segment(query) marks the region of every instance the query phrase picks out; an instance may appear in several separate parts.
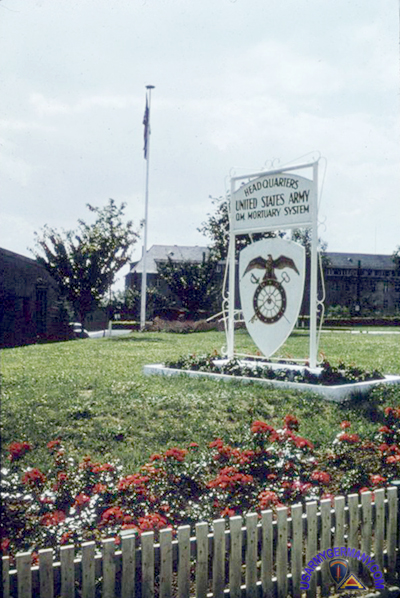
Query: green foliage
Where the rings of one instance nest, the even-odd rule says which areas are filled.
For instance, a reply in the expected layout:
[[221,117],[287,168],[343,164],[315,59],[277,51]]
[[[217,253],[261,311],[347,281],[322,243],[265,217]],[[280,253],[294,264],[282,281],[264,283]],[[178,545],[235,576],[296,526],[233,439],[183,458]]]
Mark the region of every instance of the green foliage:
[[396,268],[399,272],[400,270],[400,244],[395,250],[393,253],[393,260],[396,266]]
[[310,372],[285,368],[284,364],[278,369],[274,369],[265,365],[261,365],[258,361],[247,360],[247,364],[242,364],[236,357],[220,366],[216,360],[221,360],[222,356],[215,353],[206,355],[195,355],[191,354],[173,361],[167,360],[165,364],[169,368],[222,374],[234,376],[242,376],[263,379],[331,386],[382,379],[385,377],[376,370],[369,371],[342,363],[337,366],[333,366],[327,362],[322,363],[320,376]]
[[349,307],[340,305],[333,305],[328,307],[326,314],[326,318],[350,318],[350,315],[351,316]]
[[[137,288],[129,288],[113,292],[111,298],[104,297],[103,306],[109,308],[110,318],[114,318],[114,314],[119,314],[121,318],[140,320],[141,298],[141,290]],[[146,308],[148,313],[151,314],[170,305],[170,302],[166,296],[160,292],[159,288],[153,287],[148,287],[146,295]]]
[[[198,230],[200,232],[211,240],[210,250],[213,259],[218,260],[226,260],[228,251],[229,237],[228,239],[229,227],[229,198],[211,198],[213,204],[217,206],[214,214],[208,214],[208,220],[202,223]],[[246,246],[251,243],[251,239],[249,235],[236,235],[236,255]],[[286,232],[278,231],[276,232],[257,233],[252,236],[252,242],[265,238],[273,238],[277,236],[284,237]]]
[[[312,230],[311,228],[307,228],[303,229],[293,229],[291,232],[291,240],[298,243],[304,247],[306,251],[306,255],[308,258],[311,256]],[[327,243],[320,238],[318,238],[318,251],[324,252],[327,248]],[[328,259],[324,256],[324,265],[328,265]]]
[[134,232],[132,222],[125,223],[123,219],[125,203],[118,207],[114,200],[110,199],[107,205],[103,208],[94,207],[87,204],[88,209],[97,216],[94,224],[88,224],[82,220],[77,221],[79,225],[77,231],[58,232],[54,229],[45,226],[40,234],[36,233],[36,244],[37,250],[33,252],[38,262],[46,268],[58,285],[62,296],[71,303],[75,312],[81,323],[89,312],[99,305],[100,301],[113,282],[116,273],[129,261],[131,248],[138,238],[138,234]]
[[188,310],[189,314],[197,314],[202,311],[209,313],[214,309],[221,294],[221,280],[217,273],[217,262],[211,257],[206,258],[205,255],[201,263],[196,263],[188,261],[180,262],[173,261],[169,256],[167,262],[158,262],[157,266],[158,272],[162,279],[167,283],[171,293],[179,299],[180,304],[183,308]]

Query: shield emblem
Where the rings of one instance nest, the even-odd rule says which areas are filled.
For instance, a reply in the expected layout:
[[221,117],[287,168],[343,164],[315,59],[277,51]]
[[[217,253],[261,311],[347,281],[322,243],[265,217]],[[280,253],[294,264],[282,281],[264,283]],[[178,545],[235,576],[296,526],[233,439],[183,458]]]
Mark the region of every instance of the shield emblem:
[[270,357],[285,341],[290,334],[298,318],[304,290],[305,270],[305,250],[303,246],[293,242],[277,238],[261,240],[248,245],[239,254],[239,285],[241,305],[247,329],[256,345],[266,357]]
[[346,578],[349,572],[349,566],[347,561],[343,559],[335,559],[329,562],[329,568],[332,579],[338,585]]

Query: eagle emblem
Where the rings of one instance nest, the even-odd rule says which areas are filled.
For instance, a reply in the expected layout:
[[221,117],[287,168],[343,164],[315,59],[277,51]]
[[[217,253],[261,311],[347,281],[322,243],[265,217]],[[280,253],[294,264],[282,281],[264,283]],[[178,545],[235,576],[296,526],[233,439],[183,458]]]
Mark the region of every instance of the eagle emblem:
[[275,261],[270,253],[266,260],[261,256],[252,259],[245,270],[243,276],[253,269],[262,269],[266,271],[261,281],[252,273],[251,282],[258,285],[254,293],[253,302],[254,314],[251,321],[257,319],[266,324],[271,324],[275,323],[285,316],[287,302],[286,293],[282,283],[290,280],[285,272],[280,283],[274,271],[277,269],[281,270],[287,268],[294,270],[299,276],[299,271],[293,259],[284,255],[280,255]]
[[256,268],[259,269],[265,269],[266,271],[264,275],[263,280],[270,279],[276,280],[275,269],[291,268],[298,274],[300,274],[293,260],[286,256],[282,255],[275,260],[273,260],[272,255],[269,253],[267,259],[265,259],[261,256],[255,258],[250,261],[243,275],[244,276],[249,271]]

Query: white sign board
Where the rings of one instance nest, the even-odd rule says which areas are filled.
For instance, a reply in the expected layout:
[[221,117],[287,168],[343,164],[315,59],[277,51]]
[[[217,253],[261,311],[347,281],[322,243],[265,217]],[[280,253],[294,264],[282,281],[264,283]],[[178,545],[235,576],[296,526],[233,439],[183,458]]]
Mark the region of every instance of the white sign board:
[[312,222],[314,194],[314,181],[291,173],[281,172],[283,173],[264,175],[243,185],[233,193],[231,209],[232,216],[231,223],[231,230],[237,234],[248,232],[255,232],[283,228],[310,226]]
[[240,251],[239,262],[239,285],[242,310],[246,326],[254,342],[266,357],[270,357],[285,341],[290,334],[298,318],[303,295],[305,274],[305,247],[291,241],[276,238],[260,240],[249,245]]

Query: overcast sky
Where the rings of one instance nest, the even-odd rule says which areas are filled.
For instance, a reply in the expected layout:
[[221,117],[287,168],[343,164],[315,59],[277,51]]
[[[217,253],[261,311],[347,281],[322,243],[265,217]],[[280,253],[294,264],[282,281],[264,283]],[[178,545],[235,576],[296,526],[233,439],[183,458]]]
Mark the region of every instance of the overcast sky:
[[[102,207],[110,197],[127,203],[127,215],[138,225],[143,217],[146,163],[143,156],[143,120],[146,84],[156,86],[152,92],[148,244],[202,245],[208,242],[197,230],[213,208],[209,196],[220,197],[229,187],[229,173],[242,174],[320,156],[320,182],[324,181],[320,212],[320,233],[331,251],[391,253],[400,242],[399,0],[4,0],[0,2],[1,99],[0,106],[1,247],[26,255],[34,244],[34,233],[45,224],[61,229],[75,228],[78,217],[91,221],[86,202]],[[133,255],[139,257],[139,245]]]

